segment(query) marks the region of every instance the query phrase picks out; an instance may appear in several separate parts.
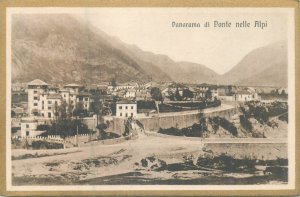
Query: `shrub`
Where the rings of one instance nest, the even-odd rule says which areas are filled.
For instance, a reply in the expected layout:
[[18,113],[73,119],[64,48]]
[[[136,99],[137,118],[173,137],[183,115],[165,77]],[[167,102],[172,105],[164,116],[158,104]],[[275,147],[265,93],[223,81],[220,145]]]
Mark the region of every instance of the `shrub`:
[[42,141],[38,140],[40,141],[33,141],[32,144],[32,149],[62,149],[64,148],[63,144],[59,143],[52,142]]
[[234,123],[229,122],[227,119],[219,117],[219,121],[220,125],[221,126],[228,131],[234,136],[237,137],[238,134],[237,129],[233,124]]
[[158,133],[170,135],[179,136],[183,136],[183,133],[180,129],[172,127],[170,128],[164,129],[160,128],[158,132]]
[[251,123],[245,115],[240,115],[240,122],[242,126],[245,130],[250,131],[252,130],[252,124]]

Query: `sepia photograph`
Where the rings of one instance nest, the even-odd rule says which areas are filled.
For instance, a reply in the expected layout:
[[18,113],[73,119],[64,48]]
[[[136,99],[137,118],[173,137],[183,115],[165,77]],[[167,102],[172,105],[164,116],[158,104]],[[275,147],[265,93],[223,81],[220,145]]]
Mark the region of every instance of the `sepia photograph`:
[[102,190],[139,190],[143,189],[164,190],[218,190],[223,189],[274,190],[295,189],[295,48],[294,9],[290,8],[144,8],[140,7],[40,8],[11,8],[6,9],[6,97],[6,167],[7,189],[11,191]]

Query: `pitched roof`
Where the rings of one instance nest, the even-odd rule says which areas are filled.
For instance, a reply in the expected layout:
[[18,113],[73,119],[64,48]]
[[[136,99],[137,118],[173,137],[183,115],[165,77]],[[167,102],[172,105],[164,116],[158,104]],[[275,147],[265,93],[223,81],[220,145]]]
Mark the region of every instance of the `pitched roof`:
[[117,104],[136,104],[136,102],[129,100],[124,100],[117,102]]
[[63,87],[80,87],[80,85],[76,84],[68,84]]
[[27,86],[32,85],[38,85],[36,86],[40,85],[47,86],[49,85],[43,81],[39,79],[36,79],[32,81],[27,84]]
[[236,94],[246,95],[250,95],[251,93],[247,90],[240,90],[236,92],[238,93]]

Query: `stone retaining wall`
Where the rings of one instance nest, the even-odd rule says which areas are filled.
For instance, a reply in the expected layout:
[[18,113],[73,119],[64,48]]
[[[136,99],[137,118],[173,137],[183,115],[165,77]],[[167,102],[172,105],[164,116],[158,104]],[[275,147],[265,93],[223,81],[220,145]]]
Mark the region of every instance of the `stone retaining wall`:
[[[199,115],[201,112],[197,112],[193,113],[189,113],[183,114],[185,113],[179,114],[181,113],[175,113],[167,115],[166,114],[154,117],[149,117],[141,118],[137,119],[144,125],[145,130],[150,131],[156,132],[161,128],[165,129],[168,128],[174,127],[181,128],[192,126],[194,124],[199,122]],[[235,108],[229,108],[231,109],[227,109],[213,112],[204,113],[202,114],[206,117],[210,117],[219,116],[228,119],[233,115],[237,113]]]

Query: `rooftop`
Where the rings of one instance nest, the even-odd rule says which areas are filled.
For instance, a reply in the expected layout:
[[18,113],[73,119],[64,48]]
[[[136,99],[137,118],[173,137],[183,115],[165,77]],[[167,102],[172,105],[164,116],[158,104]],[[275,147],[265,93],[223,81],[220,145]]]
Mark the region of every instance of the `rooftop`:
[[47,99],[61,99],[61,95],[59,94],[49,94],[48,96],[47,94]]
[[80,87],[80,85],[76,84],[68,84],[63,87]]
[[239,90],[238,89],[237,94],[246,95],[250,95],[251,93],[247,90]]
[[48,84],[43,81],[39,79],[36,79],[32,81],[27,84],[27,86],[34,86],[32,85],[37,86],[48,86]]
[[118,101],[117,104],[136,104],[136,102],[129,100],[121,100],[123,101]]

